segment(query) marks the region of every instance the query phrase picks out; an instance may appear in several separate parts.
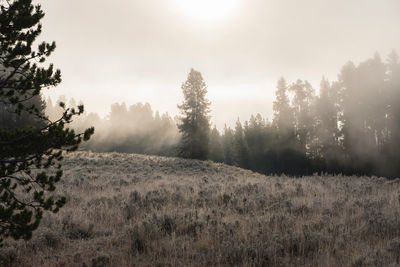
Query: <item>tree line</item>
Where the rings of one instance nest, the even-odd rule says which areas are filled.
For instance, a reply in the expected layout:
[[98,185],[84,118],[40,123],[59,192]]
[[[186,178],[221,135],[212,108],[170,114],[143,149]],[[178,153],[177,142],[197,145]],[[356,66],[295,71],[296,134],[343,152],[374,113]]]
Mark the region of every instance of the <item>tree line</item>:
[[397,150],[400,146],[400,61],[395,51],[388,55],[386,62],[382,60],[379,54],[357,65],[350,61],[342,67],[337,80],[331,82],[323,77],[318,94],[308,81],[299,80],[289,84],[283,77],[278,81],[273,106],[274,115],[271,122],[258,114],[243,123],[238,120],[234,129],[226,126],[221,134],[216,128],[210,129],[209,115],[209,102],[205,99],[206,87],[200,73],[192,70],[182,88],[186,100],[178,107],[182,110],[181,122],[178,126],[182,135],[180,154],[186,157],[212,160],[249,169],[266,174],[309,175],[315,173],[324,173],[354,175],[377,175],[389,177],[400,177],[400,157]]
[[[272,121],[257,114],[242,122],[238,119],[234,128],[226,127],[220,132],[215,126],[211,128],[210,103],[206,98],[207,86],[200,72],[192,69],[182,87],[184,100],[178,107],[181,113],[179,117],[172,118],[166,113],[161,115],[153,111],[150,104],[139,103],[129,106],[124,103],[111,105],[111,111],[105,119],[94,113],[84,113],[71,123],[74,130],[81,131],[92,125],[96,127],[97,133],[80,148],[97,152],[113,152],[138,153],[211,160],[250,169],[264,174],[309,175],[315,173],[324,173],[353,175],[379,175],[389,177],[400,176],[400,158],[395,150],[400,144],[400,65],[397,53],[392,51],[384,62],[378,54],[373,57],[357,65],[349,62],[343,66],[336,81],[321,80],[318,91],[307,80],[298,80],[289,84],[283,77],[277,82]],[[53,104],[49,98],[46,103],[36,96],[32,99],[43,113],[52,120],[62,115],[63,110],[58,103],[69,103],[64,106],[70,108],[77,106],[75,100],[63,97]],[[35,121],[27,119],[28,114],[23,114],[16,119],[16,115],[8,116],[4,106],[0,111],[0,121],[5,125],[31,124]]]
[[[176,153],[176,145],[179,139],[179,135],[175,119],[171,117],[168,113],[161,114],[157,111],[154,113],[149,103],[138,103],[128,106],[124,103],[115,103],[111,105],[109,115],[102,119],[97,113],[84,113],[79,116],[69,125],[76,130],[80,131],[90,125],[95,127],[97,133],[88,141],[81,145],[80,149],[96,152],[111,152],[132,153],[149,154],[167,156],[174,156]],[[61,96],[54,104],[50,98],[47,99],[44,112],[50,119],[56,118],[63,112],[58,103],[67,103],[66,107],[71,108],[76,106],[76,102],[73,98],[68,100],[65,96]]]

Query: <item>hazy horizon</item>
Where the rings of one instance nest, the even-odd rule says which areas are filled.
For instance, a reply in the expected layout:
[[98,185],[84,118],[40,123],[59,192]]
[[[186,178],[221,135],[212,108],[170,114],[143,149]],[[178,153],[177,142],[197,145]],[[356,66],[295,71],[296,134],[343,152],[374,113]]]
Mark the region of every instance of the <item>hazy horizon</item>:
[[[50,61],[62,70],[63,80],[61,85],[48,91],[54,102],[61,95],[83,101],[88,112],[95,112],[104,117],[109,113],[111,104],[117,102],[131,105],[140,102],[149,102],[153,109],[174,116],[178,114],[177,106],[183,99],[180,87],[192,67],[201,72],[208,87],[208,98],[212,103],[212,123],[221,128],[224,123],[232,126],[239,116],[243,122],[252,114],[260,113],[264,117],[272,119],[272,105],[277,80],[283,75],[290,83],[299,79],[308,80],[317,90],[322,76],[334,81],[341,67],[350,60],[357,64],[378,52],[384,61],[392,49],[399,51],[400,37],[398,32],[400,4],[397,0],[379,1],[326,1],[308,0],[300,2],[292,0],[246,1],[242,0],[188,1],[172,0],[126,1],[92,1],[63,0],[41,3],[46,15],[43,21],[43,32],[41,40],[56,41],[58,46]],[[214,6],[211,11],[207,5]]]

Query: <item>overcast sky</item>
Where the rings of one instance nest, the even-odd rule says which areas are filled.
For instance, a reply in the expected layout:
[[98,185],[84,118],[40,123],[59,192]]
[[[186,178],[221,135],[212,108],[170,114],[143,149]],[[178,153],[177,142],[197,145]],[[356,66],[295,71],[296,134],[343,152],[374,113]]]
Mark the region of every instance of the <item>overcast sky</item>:
[[[307,79],[317,88],[323,75],[333,80],[343,64],[350,60],[357,63],[370,57],[377,51],[384,58],[393,49],[400,51],[400,0],[212,0],[184,0],[198,6],[194,10],[176,0],[54,0],[41,2],[46,15],[43,24],[42,40],[57,41],[57,49],[51,60],[63,73],[63,82],[58,88],[49,90],[53,99],[62,94],[84,102],[87,110],[106,116],[112,103],[125,101],[128,105],[138,102],[149,102],[154,109],[174,115],[178,113],[176,105],[183,100],[180,87],[192,67],[201,72],[208,86],[208,97],[212,103],[212,121],[221,127],[225,121],[231,126],[239,115],[242,120],[248,119],[251,114],[261,113],[265,117],[272,118],[272,105],[276,82],[282,75],[290,82],[300,79]],[[201,4],[214,2],[214,9],[207,16]]]

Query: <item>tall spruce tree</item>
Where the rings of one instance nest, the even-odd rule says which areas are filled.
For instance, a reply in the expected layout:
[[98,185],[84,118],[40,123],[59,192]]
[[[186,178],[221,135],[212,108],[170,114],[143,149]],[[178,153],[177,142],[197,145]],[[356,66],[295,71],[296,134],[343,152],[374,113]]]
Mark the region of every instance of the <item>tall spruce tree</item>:
[[239,119],[238,119],[236,123],[234,136],[233,137],[233,161],[234,165],[244,168],[249,168],[250,159],[249,150],[248,146],[245,139],[244,132],[242,125]]
[[185,158],[189,158],[205,160],[208,156],[209,152],[210,116],[209,117],[210,108],[209,110],[210,102],[206,99],[207,87],[200,72],[193,69],[191,69],[187,79],[182,85],[182,89],[184,97],[184,100],[182,104],[177,106],[181,111],[180,123],[178,124],[178,128],[182,136],[178,151],[178,155]]
[[395,176],[400,177],[400,159],[398,149],[400,146],[400,61],[399,57],[395,51],[392,51],[388,57],[388,61],[387,65],[388,69],[387,76],[387,100],[386,115],[387,113],[386,122],[387,126],[384,134],[386,142],[384,146],[383,151],[386,155],[385,159],[388,164],[386,164],[386,171],[390,176],[395,177]]
[[312,113],[312,107],[314,102],[315,92],[310,83],[306,81],[297,80],[297,82],[291,85],[289,89],[294,94],[292,104],[292,108],[294,117],[295,133],[298,143],[299,141],[300,149],[305,153],[310,146],[312,138],[314,134],[314,123]]
[[288,144],[292,142],[294,138],[294,116],[292,108],[290,106],[290,101],[287,93],[288,91],[288,87],[285,79],[282,78],[278,81],[277,86],[276,95],[276,99],[273,103],[273,107],[274,115],[273,124],[276,128],[278,133],[278,137],[281,143]]
[[338,105],[338,94],[337,83],[332,84],[324,78],[321,81],[319,95],[315,100],[314,111],[313,109],[316,129],[316,137],[311,147],[315,155],[323,158],[327,161],[332,161],[336,157],[341,154],[339,144],[340,130],[338,126],[338,112],[339,114]]
[[224,163],[231,165],[233,164],[233,144],[234,134],[232,129],[225,124],[224,127],[224,132],[222,136],[222,143],[224,158]]
[[255,115],[257,116],[251,115],[248,125],[244,130],[245,140],[247,144],[250,156],[250,168],[257,171],[261,172],[265,171],[265,158],[266,152],[269,147],[270,137],[271,133],[265,120],[260,114]]
[[345,151],[349,164],[351,161],[351,172],[355,172],[358,174],[367,174],[369,175],[377,170],[377,159],[380,157],[379,152],[383,144],[384,125],[386,120],[387,103],[382,96],[383,94],[386,82],[386,67],[377,53],[374,57],[366,61],[362,62],[357,66],[350,62],[345,65],[342,69],[339,77],[339,81],[341,85],[340,98],[340,108],[344,151]]
[[[0,244],[3,239],[8,237],[29,239],[41,220],[43,211],[57,212],[65,203],[65,197],[54,195],[55,185],[62,178],[62,169],[61,162],[64,150],[69,151],[76,150],[82,140],[88,140],[95,130],[90,128],[79,134],[65,127],[71,120],[74,115],[80,115],[83,111],[83,105],[74,110],[65,108],[61,117],[55,121],[49,121],[43,114],[41,104],[31,100],[39,97],[42,89],[58,85],[61,81],[61,74],[59,70],[54,70],[52,63],[46,66],[42,65],[55,49],[55,43],[40,43],[36,51],[32,47],[35,41],[41,32],[40,20],[45,16],[39,5],[34,6],[31,0],[0,0],[0,104],[8,107],[10,112],[20,116],[26,113],[42,123],[28,127],[11,129],[0,124]],[[66,106],[61,103],[62,108]]]
[[212,130],[211,129],[210,138],[210,148],[209,157],[212,161],[217,162],[224,162],[224,153],[221,140],[222,139],[219,132],[216,127],[215,124]]

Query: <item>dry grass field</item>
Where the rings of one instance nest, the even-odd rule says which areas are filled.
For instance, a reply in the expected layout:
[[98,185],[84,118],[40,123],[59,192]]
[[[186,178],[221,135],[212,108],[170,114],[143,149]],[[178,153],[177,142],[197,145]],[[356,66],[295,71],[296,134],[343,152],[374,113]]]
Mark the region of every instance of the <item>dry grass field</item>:
[[304,266],[400,266],[400,179],[390,181],[383,178],[328,176],[319,176],[300,178],[268,177],[245,170],[216,163],[141,155],[111,154],[99,154],[87,152],[78,152],[67,156],[64,163],[65,175],[56,192],[66,195],[69,203],[57,214],[47,214],[30,242],[7,240],[0,252],[0,266]]

